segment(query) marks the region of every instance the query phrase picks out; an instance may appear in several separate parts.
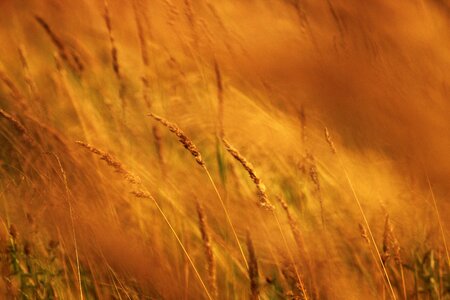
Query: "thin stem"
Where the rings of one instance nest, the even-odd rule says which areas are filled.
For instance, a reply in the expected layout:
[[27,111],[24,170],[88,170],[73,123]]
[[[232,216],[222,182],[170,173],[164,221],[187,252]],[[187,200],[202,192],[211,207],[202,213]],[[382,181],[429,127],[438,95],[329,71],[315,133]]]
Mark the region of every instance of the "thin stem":
[[308,300],[308,297],[302,280],[299,273],[292,253],[288,245],[287,240],[285,236],[281,227],[281,224],[274,210],[272,212],[273,215],[276,220],[279,230],[285,245],[286,249],[293,264],[294,268],[303,296],[303,300]]
[[407,300],[407,296],[406,285],[404,274],[403,267],[400,261],[400,270],[402,283],[403,289],[403,294],[404,300]]
[[178,243],[182,249],[192,267],[202,286],[208,298],[208,299],[213,300],[213,299],[209,292],[196,267],[194,263],[183,244],[181,240],[169,221],[162,209],[157,202],[155,198],[151,197],[155,205],[160,213],[174,235]]
[[430,180],[427,173],[426,174],[427,181],[431,195],[433,202],[434,208],[438,221],[445,249],[447,258],[447,262],[450,267],[450,257],[446,239],[445,234],[442,223],[439,211],[437,205],[436,199],[432,188]]
[[376,251],[378,259],[381,264],[384,275],[391,293],[392,298],[395,300],[396,296],[389,278],[389,276],[385,267],[382,260],[380,252],[376,244],[376,242],[368,221],[365,213],[362,207],[361,203],[353,185],[352,181],[351,181],[347,171],[341,160],[338,155],[338,160],[342,167],[346,178],[348,182],[350,187],[356,203],[363,218],[365,224],[368,230],[369,235]]
[[55,153],[51,153],[56,159],[58,163],[63,179],[66,195],[66,197],[69,209],[69,213],[71,222],[71,228],[74,242],[76,261],[78,276],[79,289],[80,295],[80,299],[82,300],[84,299],[81,280],[81,273],[80,266],[78,249],[76,235],[75,227],[74,223],[73,210],[70,199],[70,194],[68,186],[66,174],[62,166],[61,162],[59,158]]
[[220,194],[213,180],[211,175],[206,166],[203,166],[204,169],[218,197],[220,203],[224,211],[227,221],[228,222],[230,226],[235,239],[240,251],[246,266],[248,270],[249,269],[249,265],[244,253],[243,249],[239,240],[233,224],[229,215],[228,211]]
[[341,158],[338,153],[335,146],[332,141],[328,130],[325,126],[325,133],[327,141],[331,149],[333,154],[336,156],[341,167],[342,168],[353,195],[368,231],[369,235],[377,254],[377,257],[382,267],[382,271],[383,276],[386,280],[391,294],[392,299],[396,300],[397,299],[393,288],[387,271],[382,260],[380,252],[378,248],[373,234],[365,213],[355,189],[347,171],[343,163]]

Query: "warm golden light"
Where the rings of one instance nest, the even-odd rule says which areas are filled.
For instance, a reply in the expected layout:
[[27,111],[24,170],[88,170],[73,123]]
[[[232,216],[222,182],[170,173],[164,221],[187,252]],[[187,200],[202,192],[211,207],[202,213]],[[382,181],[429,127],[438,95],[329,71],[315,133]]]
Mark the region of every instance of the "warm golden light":
[[449,218],[450,214],[450,3],[446,0],[387,1],[297,0],[232,1],[186,0],[22,1],[0,1],[0,299],[435,299],[450,298]]

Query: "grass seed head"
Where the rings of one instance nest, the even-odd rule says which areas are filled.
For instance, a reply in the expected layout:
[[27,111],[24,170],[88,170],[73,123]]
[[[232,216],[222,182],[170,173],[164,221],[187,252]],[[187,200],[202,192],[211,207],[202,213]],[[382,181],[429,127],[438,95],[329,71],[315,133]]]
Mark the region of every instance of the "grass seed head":
[[121,162],[116,159],[111,155],[110,154],[99,149],[89,144],[82,141],[76,141],[77,144],[81,146],[100,157],[100,159],[104,161],[118,173],[123,175],[126,180],[132,184],[140,184],[141,181],[140,178],[133,174],[127,170],[125,168]]
[[259,199],[258,205],[263,208],[270,210],[274,210],[274,206],[271,204],[265,191],[266,189],[260,178],[256,174],[253,165],[245,159],[245,157],[239,153],[239,151],[235,148],[223,137],[223,141],[226,149],[244,168],[248,173],[250,177],[254,183],[257,189],[257,195]]
[[249,258],[249,267],[248,272],[250,280],[250,299],[254,300],[259,299],[260,290],[259,283],[259,273],[257,259],[252,240],[251,236],[249,231],[247,231],[247,247]]
[[216,264],[211,242],[210,231],[207,221],[207,218],[202,205],[198,201],[196,207],[197,211],[200,230],[203,242],[205,254],[207,259],[207,263],[208,275],[213,296],[214,294],[217,298],[216,270]]
[[397,264],[401,264],[400,249],[399,242],[395,236],[389,215],[387,213],[385,221],[385,225],[383,237],[383,252],[381,256],[383,261],[383,263],[387,263],[388,259],[392,257],[396,263]]
[[188,138],[184,132],[174,123],[170,122],[167,120],[159,116],[152,113],[148,115],[158,121],[166,127],[173,133],[177,136],[179,141],[194,157],[196,161],[200,166],[205,167],[205,163],[201,156],[201,155],[198,149],[192,141],[192,140]]

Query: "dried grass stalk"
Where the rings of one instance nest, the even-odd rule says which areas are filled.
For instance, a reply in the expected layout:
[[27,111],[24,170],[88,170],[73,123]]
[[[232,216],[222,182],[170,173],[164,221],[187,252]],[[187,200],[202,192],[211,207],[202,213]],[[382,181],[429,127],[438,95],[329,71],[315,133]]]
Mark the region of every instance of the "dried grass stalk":
[[99,149],[87,143],[80,141],[76,141],[77,144],[81,146],[100,157],[100,159],[104,161],[118,173],[124,176],[125,179],[132,184],[140,184],[141,182],[140,178],[137,176],[126,170],[122,163],[116,159],[111,155],[110,154]]
[[224,112],[223,87],[222,77],[219,65],[217,61],[218,60],[214,60],[214,66],[216,81],[217,89],[218,111],[218,125],[219,137],[222,138],[224,137],[224,128],[223,124]]
[[396,263],[396,264],[401,265],[400,248],[399,243],[394,234],[392,224],[391,224],[389,215],[387,213],[385,221],[385,225],[383,237],[383,252],[381,256],[383,261],[383,263],[387,263],[388,259],[392,257]]
[[[306,262],[306,266],[309,273],[312,274],[313,272],[313,268],[309,259],[307,258],[309,257],[298,223],[295,219],[290,212],[288,205],[282,197],[277,197],[277,198],[285,212],[286,216],[287,216],[290,228],[296,244],[301,255],[305,258]],[[298,289],[301,293],[301,299],[308,299],[305,288],[305,285],[299,273],[296,277],[297,285]],[[315,295],[318,295],[317,287],[313,279],[310,280],[313,286],[313,291]],[[296,268],[294,264],[294,269]]]
[[141,54],[141,58],[144,68],[143,74],[141,78],[142,85],[143,91],[142,90],[143,95],[143,99],[148,108],[151,108],[151,104],[150,97],[148,92],[150,87],[150,77],[148,74],[149,65],[149,61],[148,48],[144,23],[148,23],[143,21],[147,20],[145,13],[145,8],[143,8],[141,3],[137,0],[133,0],[134,17],[137,29],[140,46]]
[[152,113],[148,115],[158,121],[165,126],[178,137],[179,142],[192,154],[199,165],[203,168],[209,179],[212,185],[222,207],[226,217],[228,223],[233,233],[233,235],[239,248],[240,252],[245,263],[248,267],[248,263],[246,258],[244,252],[229,214],[224,202],[211,175],[206,166],[206,165],[201,156],[200,153],[195,145],[184,133],[176,124],[172,123],[161,117]]
[[333,154],[336,154],[336,148],[332,140],[329,132],[327,127],[324,127],[324,132],[326,140]]
[[6,86],[9,89],[11,97],[15,100],[22,110],[27,111],[29,110],[29,107],[25,101],[25,98],[11,78],[8,77],[7,74],[0,70],[0,81],[2,81]]
[[138,36],[140,44],[141,50],[141,58],[144,65],[144,66],[148,67],[149,65],[148,49],[147,45],[147,41],[145,37],[145,28],[143,22],[142,22],[145,18],[144,7],[143,9],[142,4],[141,2],[137,0],[133,0],[133,6],[135,21],[138,33]]
[[196,28],[196,23],[197,23],[195,18],[193,5],[191,1],[192,0],[184,0],[184,13],[188,21],[191,28],[192,40],[195,46],[199,45],[198,44],[198,36]]
[[26,53],[25,48],[24,46],[19,46],[18,49],[19,56],[22,66],[24,79],[29,91],[30,96],[36,100],[36,101],[41,107],[45,115],[47,115],[47,106],[45,102],[41,98],[38,93],[38,89],[36,84],[31,73]]
[[290,212],[288,205],[282,197],[277,197],[277,198],[285,212],[286,215],[288,219],[289,225],[295,241],[299,249],[303,250],[303,246],[301,233],[297,222],[294,218]]
[[140,198],[153,200],[155,201],[152,195],[149,193],[145,191],[141,190],[134,190],[130,192],[137,198]]
[[405,278],[404,274],[402,261],[400,253],[401,252],[401,248],[397,238],[396,238],[390,219],[389,215],[387,213],[385,221],[385,229],[383,237],[383,252],[381,256],[383,264],[385,264],[388,262],[389,258],[393,257],[395,263],[399,268],[401,276],[403,297],[405,300],[407,299],[407,295]]
[[297,300],[307,300],[309,299],[305,292],[304,288],[303,287],[298,281],[298,279],[296,275],[295,266],[289,263],[285,262],[282,265],[281,273],[282,271],[282,273],[292,290],[286,290],[285,295],[286,299]]
[[164,1],[167,7],[168,11],[168,15],[167,22],[170,26],[175,27],[176,22],[180,17],[180,13],[176,5],[173,4],[171,0],[166,0]]
[[138,186],[139,189],[135,190],[131,192],[135,197],[140,198],[148,199],[153,202],[173,234],[192,267],[202,286],[203,287],[208,299],[212,300],[213,299],[199,273],[198,270],[183,243],[165,214],[161,207],[153,196],[143,188],[138,177],[126,170],[121,162],[117,160],[107,153],[93,146],[81,141],[75,142],[80,145],[96,155],[100,156],[100,159],[105,161],[107,164],[118,172],[124,175],[125,179],[130,183]]
[[164,169],[165,163],[163,154],[162,139],[161,134],[157,126],[152,126],[152,131],[154,139],[155,146],[158,158],[158,160],[163,171],[164,173]]
[[275,207],[271,204],[265,191],[265,187],[260,178],[256,174],[253,165],[245,159],[245,157],[240,154],[238,150],[231,145],[224,137],[223,140],[226,149],[237,161],[241,163],[241,164],[248,173],[250,177],[256,186],[257,190],[257,193],[259,200],[258,204],[259,206],[272,211]]
[[78,74],[82,73],[84,69],[84,66],[82,62],[80,57],[73,51],[69,51],[63,42],[54,32],[49,25],[42,17],[35,15],[35,19],[41,26],[50,38],[53,43],[57,49],[60,57],[66,62],[68,66]]
[[122,114],[122,118],[126,119],[125,118],[126,105],[125,86],[120,66],[118,56],[118,50],[113,33],[111,19],[108,2],[109,1],[105,0],[104,3],[104,18],[108,33],[110,44],[111,49],[112,67],[115,75],[119,84],[118,93],[121,102]]
[[314,192],[318,198],[320,206],[321,216],[322,225],[326,224],[325,223],[324,211],[323,206],[323,200],[320,181],[318,172],[314,157],[314,156],[311,155],[311,164],[309,169],[309,173],[312,183],[313,181],[314,187]]
[[299,117],[301,125],[301,137],[303,145],[305,145],[307,140],[306,127],[307,129],[306,122],[306,115],[304,105],[301,105],[299,112]]
[[257,259],[253,244],[250,233],[251,232],[247,231],[247,247],[249,258],[249,267],[248,272],[250,280],[250,299],[253,300],[259,299],[259,275],[258,268]]
[[11,94],[14,98],[22,97],[22,96],[19,90],[12,80],[2,71],[0,69],[0,79],[7,87],[10,90]]
[[76,143],[89,151],[94,154],[100,157],[100,159],[106,162],[108,166],[112,168],[118,173],[122,175],[128,182],[137,188],[130,192],[136,197],[139,198],[149,199],[155,201],[152,195],[143,188],[142,187],[142,183],[139,177],[126,169],[124,165],[118,160],[108,153],[93,146],[87,143],[80,141],[76,141]]
[[216,264],[211,242],[210,232],[203,206],[198,202],[196,207],[199,221],[199,226],[203,242],[204,249],[207,260],[207,267],[209,280],[211,289],[211,293],[217,298],[216,270]]
[[20,121],[12,115],[0,108],[0,117],[1,117],[8,121],[15,129],[20,135],[23,140],[28,144],[31,146],[35,146],[35,142],[31,137],[28,132],[28,131]]
[[193,5],[190,0],[184,0],[185,8],[185,12],[184,10],[187,20],[188,18],[189,23],[193,26],[195,25],[194,14]]
[[18,49],[19,56],[24,72],[24,78],[27,85],[29,89],[31,95],[36,96],[37,92],[36,85],[31,76],[28,62],[26,56],[25,50],[23,46],[19,46]]
[[365,241],[368,244],[370,244],[370,241],[368,236],[367,233],[366,229],[363,224],[360,223],[358,224],[361,236]]
[[179,141],[194,157],[197,162],[200,166],[205,167],[205,163],[202,158],[200,153],[195,145],[175,123],[172,123],[165,119],[159,116],[152,113],[148,115],[158,121],[166,127],[177,136]]
[[101,160],[105,161],[107,165],[114,169],[117,173],[121,174],[129,183],[136,186],[137,188],[130,192],[136,197],[139,198],[149,199],[154,201],[153,196],[148,192],[143,189],[141,185],[141,181],[139,177],[126,169],[124,165],[118,160],[108,153],[93,146],[87,143],[80,141],[76,141],[77,144],[83,147],[92,153],[100,157]]
[[112,66],[115,74],[118,80],[121,81],[122,75],[121,77],[120,66],[118,60],[118,52],[117,48],[115,44],[115,39],[112,32],[112,26],[108,2],[105,0],[104,3],[104,19],[107,29],[110,42],[111,48]]
[[23,114],[26,118],[45,132],[50,136],[64,148],[67,149],[66,139],[60,134],[57,130],[38,119],[33,116],[30,114]]

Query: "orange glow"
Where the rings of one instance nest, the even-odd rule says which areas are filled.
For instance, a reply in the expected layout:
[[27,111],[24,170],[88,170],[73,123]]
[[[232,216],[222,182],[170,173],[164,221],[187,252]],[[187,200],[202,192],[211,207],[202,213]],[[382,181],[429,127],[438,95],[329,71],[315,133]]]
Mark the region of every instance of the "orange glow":
[[266,299],[447,299],[450,295],[449,219],[450,215],[450,3],[446,0],[389,1],[295,0],[239,1],[175,0],[31,1],[0,1],[0,205],[1,299]]

